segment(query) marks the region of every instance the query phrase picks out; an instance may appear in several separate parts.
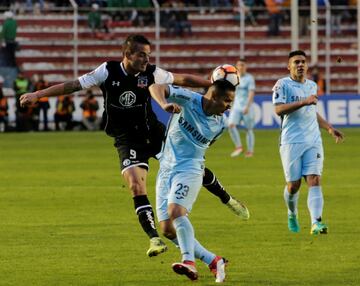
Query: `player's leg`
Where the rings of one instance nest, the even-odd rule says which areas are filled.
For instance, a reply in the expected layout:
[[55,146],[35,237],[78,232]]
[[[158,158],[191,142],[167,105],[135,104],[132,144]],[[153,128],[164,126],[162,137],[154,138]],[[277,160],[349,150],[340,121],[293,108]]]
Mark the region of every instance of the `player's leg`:
[[225,189],[215,175],[211,170],[205,167],[202,185],[205,188],[210,192],[219,198],[222,202],[223,203],[227,205],[231,211],[232,211],[237,215],[246,220],[249,219],[249,212],[246,206],[242,203],[230,195]]
[[230,112],[228,122],[228,128],[230,136],[235,146],[235,150],[231,153],[230,157],[235,157],[239,155],[243,152],[243,149],[241,140],[240,135],[237,128],[237,124],[239,124],[241,117],[241,113],[239,110],[233,109]]
[[250,108],[248,113],[245,116],[244,114],[243,120],[246,130],[246,134],[247,150],[245,154],[245,157],[250,158],[248,157],[252,157],[254,153],[255,139],[254,131],[255,119],[255,113],[253,108]]
[[146,254],[149,256],[155,256],[167,250],[166,246],[159,236],[156,228],[153,209],[148,198],[146,188],[146,184],[148,165],[148,159],[142,150],[143,146],[134,145],[131,149],[128,145],[122,145],[116,138],[114,145],[117,149],[121,166],[121,172],[132,194],[134,203],[135,212],[138,217],[139,222],[143,229],[150,239],[150,247]]
[[280,154],[284,172],[287,183],[284,190],[284,199],[288,212],[287,211],[288,219],[288,227],[290,231],[295,232],[300,232],[300,227],[298,221],[298,213],[297,209],[299,194],[299,189],[301,185],[301,169],[302,165],[301,156],[303,147],[301,146],[302,144],[284,144],[280,146]]
[[168,198],[168,215],[173,224],[178,242],[182,255],[182,262],[173,264],[173,269],[176,273],[185,275],[192,280],[196,280],[198,276],[195,264],[195,244],[194,229],[187,215],[191,210],[192,206],[196,199],[201,187],[202,179],[202,173],[195,174],[197,173],[174,172],[171,181],[171,186]]
[[325,234],[329,231],[327,225],[322,222],[322,215],[324,202],[322,190],[320,182],[321,174],[322,172],[324,155],[322,146],[323,145],[319,144],[308,149],[304,154],[303,175],[305,176],[308,187],[309,186],[307,203],[311,218],[311,234],[315,235],[320,234]]

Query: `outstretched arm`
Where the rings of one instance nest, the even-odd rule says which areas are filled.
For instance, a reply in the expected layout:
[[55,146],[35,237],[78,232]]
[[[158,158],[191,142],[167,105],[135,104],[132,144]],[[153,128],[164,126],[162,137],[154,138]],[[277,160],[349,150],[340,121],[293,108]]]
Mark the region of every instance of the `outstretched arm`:
[[51,97],[68,94],[81,90],[82,88],[80,83],[78,79],[73,81],[69,81],[52,86],[48,88],[31,93],[27,93],[23,94],[20,98],[20,102],[21,106],[25,106],[35,102],[39,99],[43,97]]
[[173,84],[176,85],[190,87],[203,87],[205,88],[210,86],[211,84],[211,82],[210,81],[199,76],[192,75],[188,74],[177,74],[173,73],[174,79],[174,80]]
[[317,112],[317,120],[320,128],[322,128],[328,131],[328,133],[334,137],[336,143],[342,142],[344,139],[344,134],[340,131],[336,129],[323,118]]
[[168,103],[166,98],[168,98],[169,94],[169,89],[168,85],[160,84],[152,84],[149,88],[150,93],[152,97],[159,104],[162,109],[170,113],[179,113],[181,109],[177,104],[173,103]]
[[275,110],[276,114],[280,116],[288,114],[293,112],[299,109],[304,106],[311,105],[316,105],[316,104],[318,100],[318,96],[316,95],[312,95],[303,100],[290,103],[282,104],[278,104],[275,106]]

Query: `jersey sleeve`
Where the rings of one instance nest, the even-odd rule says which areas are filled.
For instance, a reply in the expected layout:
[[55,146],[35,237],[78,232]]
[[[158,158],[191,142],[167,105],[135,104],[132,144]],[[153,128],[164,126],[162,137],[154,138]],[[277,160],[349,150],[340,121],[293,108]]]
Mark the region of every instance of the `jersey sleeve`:
[[168,101],[174,103],[176,103],[180,105],[185,105],[193,100],[194,96],[193,92],[191,91],[177,86],[169,85],[169,94]]
[[94,86],[99,86],[107,79],[108,75],[108,71],[106,67],[107,63],[105,62],[99,66],[94,70],[86,74],[79,77],[78,79],[80,83],[82,88],[85,89],[90,88]]
[[279,104],[285,104],[286,102],[286,95],[283,81],[282,80],[278,80],[274,86],[272,90],[273,91],[272,100],[272,101],[274,105]]
[[172,84],[174,81],[174,77],[172,73],[170,72],[157,67],[156,68],[154,72],[154,79],[155,83],[160,84]]

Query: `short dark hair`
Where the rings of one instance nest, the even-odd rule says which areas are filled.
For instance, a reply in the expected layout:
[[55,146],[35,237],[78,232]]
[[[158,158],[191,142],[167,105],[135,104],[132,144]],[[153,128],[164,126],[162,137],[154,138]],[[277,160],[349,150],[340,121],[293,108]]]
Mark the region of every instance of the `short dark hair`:
[[130,52],[133,52],[135,50],[136,44],[140,44],[151,45],[150,41],[144,36],[139,34],[135,34],[133,35],[129,35],[126,39],[123,44],[123,52],[130,50]]
[[235,86],[231,83],[228,81],[224,79],[219,79],[221,80],[215,80],[217,81],[213,82],[213,86],[217,89],[223,90],[226,91],[226,90],[235,91]]
[[246,63],[246,59],[245,58],[241,58],[236,62],[242,62]]
[[302,50],[294,50],[296,51],[292,51],[290,52],[288,57],[289,59],[295,56],[300,55],[306,57],[306,55],[304,51]]

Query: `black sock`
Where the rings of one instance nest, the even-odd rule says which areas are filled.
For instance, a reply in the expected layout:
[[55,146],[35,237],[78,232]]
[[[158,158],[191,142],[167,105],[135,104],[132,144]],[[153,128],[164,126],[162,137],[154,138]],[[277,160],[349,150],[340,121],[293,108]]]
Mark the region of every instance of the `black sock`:
[[205,167],[205,169],[203,179],[203,186],[210,192],[221,199],[221,201],[225,204],[230,200],[230,196],[226,191],[222,185],[220,183],[216,177],[212,172],[212,171]]
[[156,229],[154,215],[152,207],[147,197],[147,195],[139,195],[141,196],[136,196],[132,199],[134,200],[135,211],[138,216],[139,221],[143,229],[147,235],[151,238],[155,237],[159,237],[159,236]]

